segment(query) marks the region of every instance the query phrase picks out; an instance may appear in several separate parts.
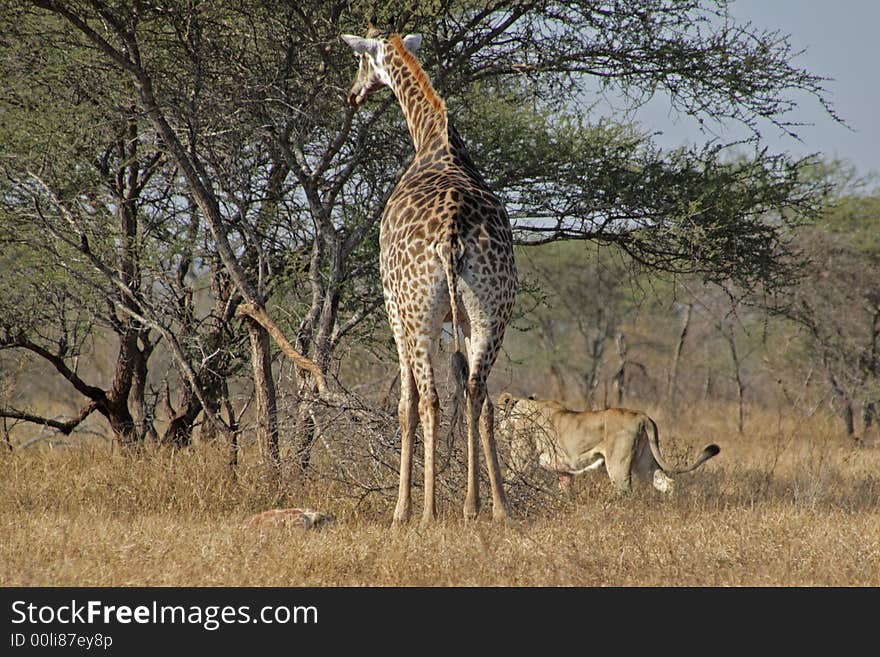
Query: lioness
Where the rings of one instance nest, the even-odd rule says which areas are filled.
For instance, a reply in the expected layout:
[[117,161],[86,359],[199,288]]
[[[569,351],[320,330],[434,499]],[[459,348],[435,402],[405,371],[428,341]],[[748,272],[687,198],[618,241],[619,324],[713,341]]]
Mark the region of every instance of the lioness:
[[520,472],[534,463],[559,475],[561,489],[570,485],[571,477],[599,467],[604,463],[610,479],[621,490],[630,491],[632,472],[636,472],[643,481],[652,483],[654,487],[663,492],[672,493],[674,482],[669,475],[685,473],[693,470],[721,451],[715,443],[707,445],[694,463],[684,468],[674,468],[665,461],[660,451],[657,424],[645,413],[623,408],[611,408],[601,411],[572,411],[556,401],[517,397],[503,392],[498,401],[500,434],[509,441],[512,468]]

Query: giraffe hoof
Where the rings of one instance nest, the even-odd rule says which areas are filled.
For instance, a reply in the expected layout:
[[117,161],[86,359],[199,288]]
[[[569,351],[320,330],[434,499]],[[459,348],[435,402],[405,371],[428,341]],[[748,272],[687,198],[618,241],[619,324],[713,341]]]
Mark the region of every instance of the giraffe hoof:
[[465,498],[463,509],[463,514],[465,522],[476,520],[480,507],[480,502],[479,495],[471,494],[474,492],[470,492]]
[[509,509],[505,506],[495,506],[493,509],[493,521],[497,523],[512,524],[513,520]]

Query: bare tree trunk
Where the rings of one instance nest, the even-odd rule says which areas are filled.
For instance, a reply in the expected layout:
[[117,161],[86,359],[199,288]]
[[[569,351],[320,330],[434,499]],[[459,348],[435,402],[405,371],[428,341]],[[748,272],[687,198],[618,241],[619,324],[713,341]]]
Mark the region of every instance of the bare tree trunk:
[[175,412],[168,403],[171,418],[160,442],[180,448],[187,446],[191,443],[192,432],[195,422],[202,410],[202,405],[190,388],[186,388],[184,395],[184,406],[180,412]]
[[619,359],[619,366],[613,378],[613,384],[616,394],[616,406],[622,406],[626,395],[626,371],[628,363],[627,354],[627,345],[624,333],[619,332],[616,336],[615,340]]
[[550,372],[554,382],[556,392],[555,393],[555,398],[559,400],[565,400],[565,380],[564,375],[557,363],[550,363]]
[[[313,322],[308,331],[309,336],[313,336],[312,345],[313,349],[312,358],[322,374],[329,370],[333,343],[334,330],[336,326],[344,276],[342,242],[337,239],[332,239],[328,241],[329,248],[330,269],[326,284],[316,288],[313,278],[313,304],[319,304],[312,308],[309,315]],[[320,436],[320,428],[316,422],[310,402],[301,403],[298,412],[298,426],[300,438],[298,449],[298,464],[303,471],[309,467],[313,446]],[[308,400],[313,394],[312,387],[308,381],[304,381],[301,387],[301,400]]]
[[311,413],[308,404],[300,404],[298,411],[298,416],[297,427],[298,425],[299,442],[297,448],[297,462],[301,470],[304,471],[309,467],[312,453],[312,448],[318,437],[318,431],[317,426]]
[[579,322],[581,332],[587,344],[587,350],[590,361],[589,370],[583,375],[582,380],[585,396],[589,405],[593,405],[595,393],[600,380],[599,375],[604,354],[606,336],[608,335],[604,309],[599,308],[596,318],[596,333],[591,336],[589,331]]
[[844,402],[842,413],[847,437],[851,438],[855,435],[854,412],[852,401],[847,398]]
[[122,445],[134,445],[140,443],[136,425],[128,406],[135,360],[138,355],[136,336],[132,342],[132,335],[137,331],[130,326],[119,333],[120,342],[113,381],[109,390],[88,384],[79,377],[76,371],[69,368],[64,359],[64,349],[60,348],[57,353],[53,353],[20,335],[7,341],[6,345],[28,350],[50,363],[78,392],[89,400],[76,417],[66,421],[60,421],[13,409],[0,409],[0,416],[18,419],[55,428],[67,436],[92,413],[97,411],[107,420],[116,442]]
[[400,377],[399,370],[395,370],[395,373],[385,388],[379,401],[379,408],[384,410],[393,408],[391,398],[395,386],[399,381]]
[[239,456],[239,448],[238,439],[239,427],[232,403],[229,397],[229,391],[225,378],[222,382],[222,394],[223,402],[227,415],[227,422],[229,429],[230,446],[229,465],[233,478],[236,474]]
[[[880,306],[876,306],[872,319],[872,325],[869,346],[867,350],[866,364],[866,368],[872,378],[877,379],[880,374]],[[877,418],[877,405],[878,401],[876,399],[870,401],[866,400],[863,409],[863,426],[864,434],[867,435],[874,425]]]
[[604,338],[600,337],[591,341],[589,351],[591,364],[589,370],[584,374],[582,379],[584,387],[585,394],[588,404],[592,405],[594,400],[596,390],[600,381],[599,372],[604,352]]
[[863,416],[864,433],[867,435],[869,431],[873,428],[877,418],[877,403],[874,401],[864,403]]
[[154,409],[148,412],[145,393],[147,376],[147,362],[152,352],[153,346],[149,341],[144,330],[140,336],[144,346],[137,355],[133,375],[131,394],[134,412],[133,412],[139,440],[149,437],[152,441],[158,441],[158,436],[154,424]]
[[276,392],[271,369],[271,360],[269,346],[269,334],[259,323],[248,317],[247,326],[251,345],[252,355],[253,379],[255,388],[256,414],[258,419],[257,436],[258,441],[263,448],[271,463],[276,466],[280,463],[279,454],[279,439]]
[[687,335],[692,316],[693,304],[689,303],[687,306],[687,311],[682,322],[677,342],[675,347],[671,364],[668,373],[666,395],[673,418],[677,412],[677,392],[678,370],[684,345]]
[[705,358],[706,365],[702,391],[702,401],[706,402],[714,392],[714,383],[713,372],[708,344],[707,343],[705,351],[706,351]]
[[846,436],[850,438],[854,437],[855,433],[855,424],[853,402],[851,395],[841,386],[839,381],[834,374],[829,374],[829,379],[835,398],[841,405],[841,419],[843,420]]
[[97,400],[97,410],[103,414],[109,423],[118,442],[123,445],[131,445],[138,444],[141,438],[138,434],[136,424],[128,406],[132,387],[136,362],[141,356],[137,346],[137,330],[130,319],[126,319],[128,325],[120,335],[120,343],[114,376],[110,389],[106,393],[102,393]]
[[[208,406],[208,410],[213,416],[218,416],[226,387],[225,377],[222,364],[210,361],[194,375],[202,391],[201,399],[189,385],[183,389],[183,407],[178,413],[171,408],[170,398],[167,403],[171,417],[169,424],[162,436],[162,442],[179,447],[186,447],[191,443],[194,426],[197,420],[204,409],[203,400]],[[216,436],[218,428],[215,424],[209,422],[202,426],[202,437],[208,439]]]
[[728,344],[734,371],[734,378],[737,388],[738,410],[738,423],[737,421],[738,432],[742,435],[744,426],[744,395],[745,385],[742,378],[741,365],[736,346],[735,336],[732,327],[728,327],[725,333],[725,338]]

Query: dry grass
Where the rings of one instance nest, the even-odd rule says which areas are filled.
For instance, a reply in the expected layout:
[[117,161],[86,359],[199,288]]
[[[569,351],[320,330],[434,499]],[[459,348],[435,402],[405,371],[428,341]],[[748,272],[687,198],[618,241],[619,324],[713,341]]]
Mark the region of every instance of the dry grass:
[[[0,586],[218,585],[295,586],[387,585],[712,586],[880,586],[880,449],[856,449],[833,435],[832,427],[818,420],[798,421],[767,414],[752,418],[747,436],[738,436],[717,413],[698,422],[686,417],[670,430],[661,425],[661,443],[670,457],[686,459],[711,438],[722,445],[722,454],[695,473],[679,477],[676,496],[669,500],[651,489],[639,488],[628,496],[615,493],[603,472],[581,477],[571,498],[553,491],[549,479],[536,483],[546,490],[513,487],[517,518],[508,527],[492,524],[485,509],[478,523],[466,524],[459,519],[460,500],[444,498],[439,523],[423,530],[416,524],[393,532],[389,527],[394,493],[363,495],[324,475],[305,481],[264,467],[255,448],[247,449],[236,481],[227,474],[224,450],[207,443],[178,453],[154,447],[135,455],[110,454],[106,447],[84,445],[78,448],[31,447],[0,455]],[[311,506],[337,515],[337,525],[317,532],[286,528],[248,529],[243,523],[252,513],[279,506]]]

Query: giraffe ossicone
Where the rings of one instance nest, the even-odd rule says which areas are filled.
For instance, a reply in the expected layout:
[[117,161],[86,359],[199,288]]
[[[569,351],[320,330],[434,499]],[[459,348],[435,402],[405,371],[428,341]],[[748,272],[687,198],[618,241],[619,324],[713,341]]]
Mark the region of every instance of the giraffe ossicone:
[[[487,185],[448,118],[446,107],[414,55],[422,40],[420,35],[382,34],[372,28],[365,38],[352,35],[341,36],[359,58],[359,69],[347,97],[349,103],[358,107],[377,89],[388,86],[398,99],[415,147],[415,158],[394,189],[384,209],[380,227],[380,269],[386,310],[397,348],[401,374],[399,413],[401,429],[401,464],[397,506],[394,513],[394,524],[406,522],[410,515],[413,436],[420,421],[424,440],[424,523],[436,519],[434,466],[439,407],[434,370],[442,325],[451,318],[454,347],[451,365],[460,390],[466,391],[468,472],[464,516],[475,519],[479,508],[478,436],[486,459],[495,519],[510,518],[494,438],[493,406],[488,394],[487,379],[499,352],[512,312],[518,282],[509,217],[502,203]],[[467,346],[462,350],[460,331]]]

